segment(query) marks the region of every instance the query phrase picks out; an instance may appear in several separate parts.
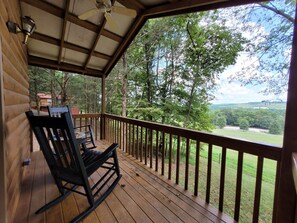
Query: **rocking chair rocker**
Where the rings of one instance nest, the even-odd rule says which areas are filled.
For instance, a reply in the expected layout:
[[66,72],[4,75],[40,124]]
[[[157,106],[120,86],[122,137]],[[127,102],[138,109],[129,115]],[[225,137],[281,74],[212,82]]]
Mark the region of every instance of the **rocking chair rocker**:
[[[95,150],[85,150],[82,154],[79,148],[82,141],[76,139],[70,114],[68,112],[61,114],[61,117],[36,116],[30,111],[25,112],[40,146],[60,194],[57,198],[41,207],[36,213],[37,214],[41,213],[66,198],[72,191],[80,194],[86,196],[90,206],[71,221],[71,223],[78,222],[80,221],[93,211],[112,191],[119,181],[121,177],[116,151],[118,144],[113,144],[102,153]],[[100,176],[99,180],[91,186],[88,179],[96,171]],[[83,187],[85,192],[80,192],[83,190],[76,190],[79,186]],[[99,174],[97,170],[100,170]]]

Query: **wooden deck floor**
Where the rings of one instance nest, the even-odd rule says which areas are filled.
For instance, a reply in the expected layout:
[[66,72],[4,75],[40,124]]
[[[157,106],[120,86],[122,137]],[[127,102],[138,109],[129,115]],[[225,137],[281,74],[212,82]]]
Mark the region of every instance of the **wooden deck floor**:
[[[190,196],[189,194],[168,180],[157,175],[151,170],[138,161],[119,150],[118,152],[121,171],[123,176],[114,190],[101,205],[82,222],[87,223],[103,223],[122,222],[120,223],[139,222],[143,223],[150,222],[155,222],[159,223],[166,222],[176,223],[181,222],[234,222],[227,216],[220,213],[215,209],[207,205],[198,198]],[[25,222],[32,223],[36,222],[53,223],[67,223],[77,215],[80,211],[84,210],[87,204],[85,197],[73,193],[63,201],[42,214],[37,215],[33,213],[45,203],[56,197],[58,193],[41,152],[33,152],[31,165],[27,166],[24,173],[24,180],[21,197],[17,210],[17,214],[14,218],[14,222],[19,223]],[[99,142],[99,148],[105,148],[109,145],[105,142]]]

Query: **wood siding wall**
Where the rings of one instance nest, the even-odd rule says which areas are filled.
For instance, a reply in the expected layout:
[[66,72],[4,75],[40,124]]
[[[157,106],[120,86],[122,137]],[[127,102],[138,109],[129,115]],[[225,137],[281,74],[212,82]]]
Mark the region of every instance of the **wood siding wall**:
[[6,22],[9,20],[16,22],[20,25],[20,4],[18,0],[1,0],[0,9],[0,33],[2,41],[3,76],[4,85],[2,89],[4,93],[4,116],[5,120],[4,124],[5,144],[4,148],[6,156],[6,162],[7,202],[7,210],[8,222],[12,222],[16,212],[16,208],[20,194],[20,185],[22,178],[23,167],[22,166],[22,161],[30,156],[30,128],[25,116],[25,111],[29,110],[29,85],[26,46],[22,44],[23,36],[22,34],[17,34],[9,33],[6,26]]

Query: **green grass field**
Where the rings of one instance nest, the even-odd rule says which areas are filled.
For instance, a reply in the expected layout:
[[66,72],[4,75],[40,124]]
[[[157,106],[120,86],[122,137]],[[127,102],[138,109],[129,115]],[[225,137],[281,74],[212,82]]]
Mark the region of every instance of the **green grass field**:
[[256,132],[244,131],[240,130],[238,131],[234,130],[222,129],[216,129],[212,131],[214,132],[212,133],[216,134],[230,137],[243,139],[257,142],[269,144],[273,144],[279,146],[281,146],[283,141],[283,136],[281,135],[276,135],[260,132]]

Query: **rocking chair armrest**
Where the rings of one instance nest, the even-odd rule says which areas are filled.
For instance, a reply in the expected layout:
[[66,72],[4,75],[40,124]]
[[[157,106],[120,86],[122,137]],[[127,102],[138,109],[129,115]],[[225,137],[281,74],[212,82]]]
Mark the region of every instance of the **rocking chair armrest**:
[[111,152],[112,153],[118,148],[118,144],[116,143],[114,143],[108,147],[105,151],[100,154],[101,157],[109,157],[111,156]]
[[105,151],[101,153],[98,151],[91,150],[87,150],[86,153],[82,154],[83,160],[87,161],[86,162],[85,164],[88,174],[92,173],[100,166],[104,163],[111,157],[116,156],[114,153],[118,146],[118,144],[117,143],[113,143],[112,145],[108,147]]

